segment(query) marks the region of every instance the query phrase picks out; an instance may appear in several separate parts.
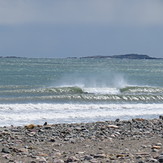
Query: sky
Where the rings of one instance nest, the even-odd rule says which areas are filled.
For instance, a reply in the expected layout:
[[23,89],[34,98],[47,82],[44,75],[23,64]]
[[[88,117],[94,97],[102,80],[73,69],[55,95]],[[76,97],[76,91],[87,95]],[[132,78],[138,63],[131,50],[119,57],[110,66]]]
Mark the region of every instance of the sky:
[[118,55],[134,53],[139,54],[145,54],[154,57],[163,57],[163,0],[0,0],[0,56],[36,57],[47,58],[78,57],[87,56],[102,55],[106,56],[111,55]]

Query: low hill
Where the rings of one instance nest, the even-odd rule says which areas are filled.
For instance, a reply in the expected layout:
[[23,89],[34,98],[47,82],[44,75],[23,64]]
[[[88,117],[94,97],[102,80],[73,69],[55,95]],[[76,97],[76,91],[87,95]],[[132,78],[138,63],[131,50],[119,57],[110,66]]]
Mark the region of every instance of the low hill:
[[157,58],[151,57],[147,55],[135,54],[123,54],[125,55],[120,55],[106,56],[99,56],[101,55],[97,56],[93,56],[81,57],[82,58],[111,58],[126,59],[160,59],[162,58]]

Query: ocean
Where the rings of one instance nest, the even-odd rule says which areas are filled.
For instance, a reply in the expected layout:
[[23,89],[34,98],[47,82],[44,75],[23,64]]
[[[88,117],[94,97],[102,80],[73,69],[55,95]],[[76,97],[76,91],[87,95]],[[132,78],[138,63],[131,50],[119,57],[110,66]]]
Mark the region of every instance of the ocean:
[[163,115],[163,60],[143,60],[121,59],[69,58],[60,59],[36,58],[0,58],[0,126],[18,125],[24,125],[32,123],[37,124],[44,124],[44,122],[56,124],[57,123],[80,123],[113,120],[117,119],[126,120],[134,118],[145,118],[149,119],[158,117],[159,115]]

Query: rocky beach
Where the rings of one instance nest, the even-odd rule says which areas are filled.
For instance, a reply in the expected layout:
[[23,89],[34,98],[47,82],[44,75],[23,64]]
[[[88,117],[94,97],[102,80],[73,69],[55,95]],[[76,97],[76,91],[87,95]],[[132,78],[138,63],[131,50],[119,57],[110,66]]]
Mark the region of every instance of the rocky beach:
[[72,162],[81,163],[79,162],[88,163],[106,163],[104,162],[113,163],[144,163],[148,162],[163,163],[163,117],[161,116],[157,119],[148,120],[146,119],[135,119],[124,121],[117,119],[114,121],[97,122],[91,123],[69,124],[49,124],[46,122],[42,125],[37,125],[31,124],[24,126],[20,126],[0,127],[0,157],[1,163],[6,163],[10,162],[17,163],[67,163]]

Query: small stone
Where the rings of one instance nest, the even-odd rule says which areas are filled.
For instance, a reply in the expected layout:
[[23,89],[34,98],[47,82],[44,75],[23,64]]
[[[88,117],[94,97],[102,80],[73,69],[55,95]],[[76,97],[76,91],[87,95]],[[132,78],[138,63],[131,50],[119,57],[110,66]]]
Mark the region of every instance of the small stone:
[[99,147],[99,150],[103,150],[103,148],[101,147]]
[[152,152],[159,152],[159,150],[157,149],[152,149]]
[[120,128],[116,125],[109,125],[106,127],[111,128],[117,129]]
[[20,148],[19,150],[18,148],[18,151],[23,153],[24,154],[28,154],[28,149],[24,148]]
[[57,158],[61,157],[62,154],[60,152],[56,152],[55,154],[54,152],[54,157]]
[[39,129],[38,132],[42,132],[40,133],[46,132],[42,129]]
[[29,136],[32,137],[37,134],[35,133],[37,132],[31,132],[26,134]]
[[52,126],[50,125],[46,125],[45,124],[44,129],[52,129]]
[[32,128],[37,127],[33,124],[31,124],[24,127],[27,129],[34,129]]
[[2,157],[9,160],[10,158],[11,160],[12,155],[10,154],[6,154],[2,155]]
[[145,119],[141,118],[137,118],[133,120],[137,121],[145,121]]
[[160,155],[158,159],[159,163],[163,163],[163,155]]
[[161,149],[161,146],[155,145],[151,147],[153,148],[151,149]]
[[44,153],[39,153],[38,156],[48,157],[48,154]]
[[46,122],[42,125],[46,126],[47,124],[47,122]]
[[99,163],[99,161],[95,159],[90,160],[91,163]]
[[55,140],[56,139],[52,138],[51,137],[50,142],[55,142]]
[[143,148],[147,148],[147,146],[145,145],[140,146]]
[[72,156],[68,158],[66,162],[68,163],[71,162],[79,161],[79,159],[78,159],[74,156]]
[[53,160],[53,163],[63,163],[65,162],[61,159],[57,159]]
[[115,138],[116,137],[115,134],[110,135],[111,138]]
[[120,120],[121,119],[116,119],[115,122],[119,122]]
[[80,155],[81,155],[85,153],[86,152],[80,151],[76,153]]
[[162,146],[162,143],[157,143],[156,146]]
[[117,154],[116,157],[119,158],[123,158],[127,156],[124,154]]
[[79,131],[84,130],[80,127],[76,127],[75,130]]
[[163,116],[161,115],[160,114],[159,119],[163,120]]
[[37,161],[40,163],[47,163],[46,159],[43,157],[37,157]]
[[6,147],[4,148],[2,148],[2,153],[10,153],[10,149]]
[[69,141],[73,144],[75,144],[76,140],[75,142],[75,139],[70,139]]
[[94,157],[87,155],[89,156],[85,156],[84,159],[85,160],[92,160],[93,158]]
[[106,158],[106,155],[104,154],[98,154],[94,155],[94,158]]
[[158,163],[158,160],[153,158],[152,158],[148,160],[148,162],[153,163]]
[[142,157],[143,156],[140,155],[136,156],[136,159],[141,159]]

